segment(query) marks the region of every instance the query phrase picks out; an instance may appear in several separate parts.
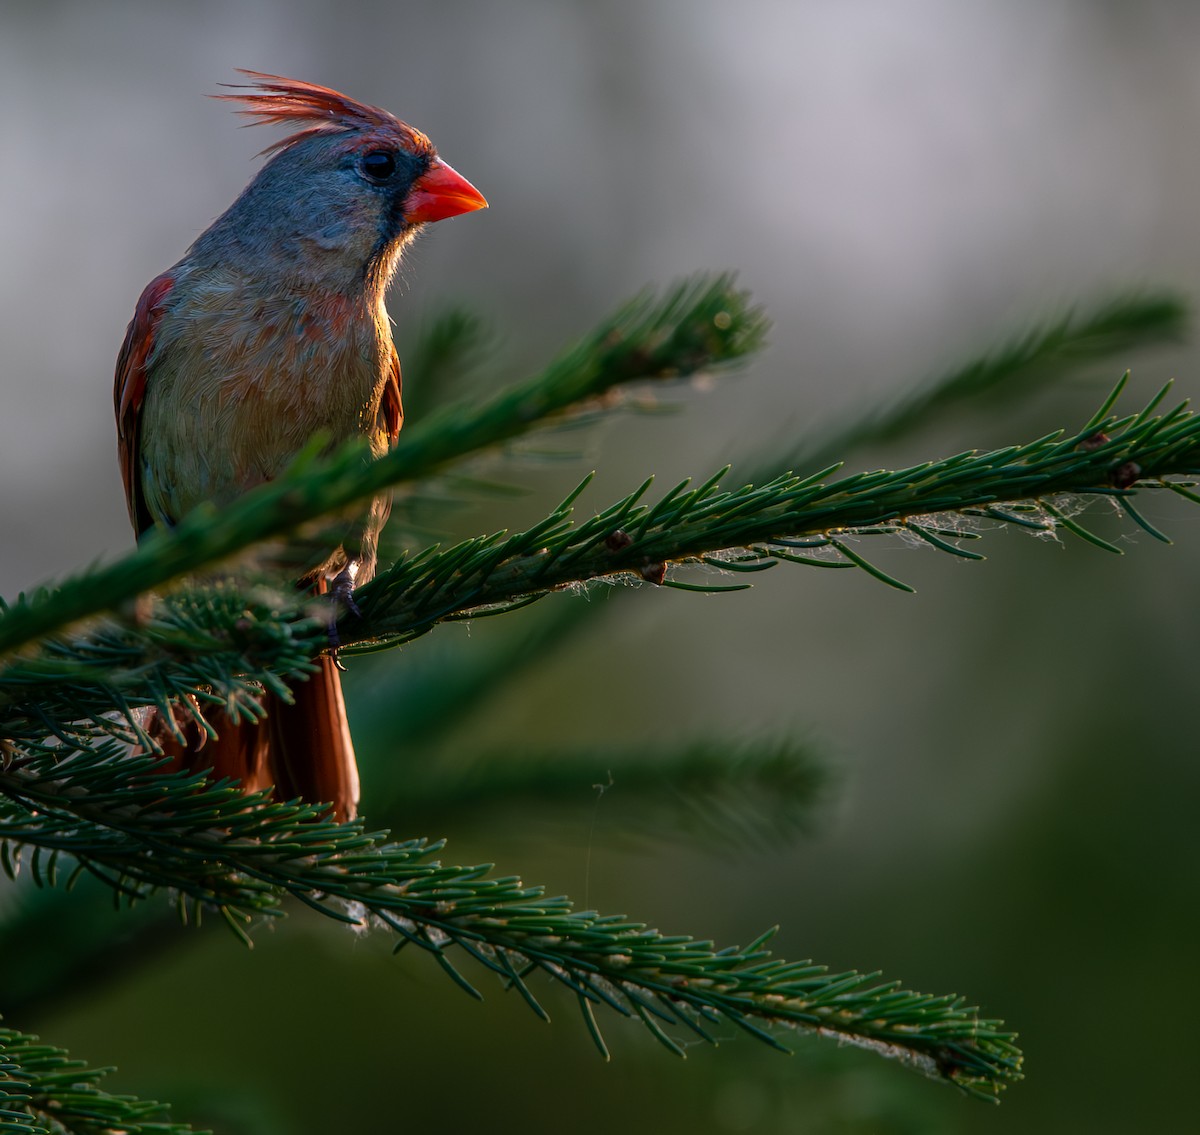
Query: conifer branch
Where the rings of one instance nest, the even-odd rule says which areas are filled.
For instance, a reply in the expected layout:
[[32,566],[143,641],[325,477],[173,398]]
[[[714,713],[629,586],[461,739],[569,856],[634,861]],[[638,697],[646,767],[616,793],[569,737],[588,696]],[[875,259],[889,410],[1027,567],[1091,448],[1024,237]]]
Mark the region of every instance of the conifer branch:
[[782,844],[813,825],[815,811],[829,798],[829,771],[809,749],[790,741],[705,741],[648,750],[641,748],[581,752],[568,751],[534,755],[522,750],[477,753],[465,769],[409,768],[390,795],[372,797],[372,814],[412,820],[440,808],[460,815],[469,808],[494,816],[526,816],[540,808],[592,808],[609,791],[622,833],[660,842],[692,838],[701,849],[720,854],[731,848],[765,848]]
[[[459,459],[586,405],[629,382],[671,378],[735,360],[758,343],[763,319],[725,280],[699,282],[649,309],[644,302],[626,310],[540,376],[479,406],[461,405],[409,430],[393,454],[371,465],[352,449],[321,460],[313,450],[289,474],[218,513],[202,510],[124,559],[13,605],[0,619],[0,652],[12,652],[0,675],[0,863],[12,875],[23,858],[38,881],[53,882],[62,862],[94,875],[130,902],[160,887],[173,888],[189,915],[214,907],[240,933],[255,915],[276,914],[287,895],[352,925],[379,924],[430,953],[466,989],[472,988],[446,955],[451,946],[470,956],[541,1013],[526,979],[538,969],[575,992],[600,1047],[595,1004],[638,1018],[668,1047],[679,1049],[670,1028],[712,1039],[711,1025],[726,1020],[776,1045],[763,1026],[789,1025],[876,1049],[983,1096],[1020,1077],[1012,1035],[954,999],[911,994],[866,977],[771,960],[762,938],[744,950],[714,951],[708,943],[665,937],[623,919],[575,912],[567,902],[478,868],[442,866],[426,842],[393,843],[356,825],[334,825],[321,809],[243,796],[232,786],[155,770],[153,757],[129,757],[127,744],[154,745],[141,730],[140,706],[204,722],[208,706],[257,717],[263,688],[283,694],[327,645],[325,620],[292,594],[230,581],[133,601],[177,576],[215,563],[392,484],[430,475]],[[1159,397],[1138,416],[1110,416],[1119,390],[1076,436],[1050,435],[1027,445],[829,482],[790,474],[726,493],[715,476],[697,488],[682,483],[652,506],[642,503],[650,483],[589,520],[572,524],[571,510],[584,485],[534,528],[408,556],[358,593],[363,617],[342,619],[341,638],[366,650],[416,637],[441,621],[512,610],[552,591],[594,579],[630,578],[688,588],[673,565],[698,562],[739,578],[785,561],[861,569],[900,587],[851,541],[897,534],[951,554],[979,558],[962,544],[982,521],[1072,533],[1116,551],[1079,522],[1071,497],[1107,496],[1148,533],[1159,536],[1133,503],[1137,492],[1160,487],[1194,498],[1186,482],[1200,463],[1200,425],[1184,407],[1155,417]],[[115,609],[122,613],[68,637],[68,624]]]
[[296,461],[286,476],[258,487],[221,510],[206,505],[195,510],[171,531],[154,531],[135,552],[106,567],[96,568],[7,606],[0,617],[0,655],[202,567],[227,559],[253,545],[295,530],[315,519],[401,482],[425,477],[469,454],[512,439],[588,405],[597,405],[628,385],[676,380],[737,362],[760,347],[767,327],[765,317],[727,276],[702,276],[680,284],[658,299],[647,293],[634,299],[539,374],[503,390],[488,400],[456,403],[403,431],[396,447],[379,461],[368,461],[365,445],[349,445],[327,460],[320,459],[323,443],[313,443]]
[[845,426],[822,430],[818,437],[806,440],[785,455],[775,455],[773,468],[829,464],[863,444],[892,441],[939,419],[945,411],[954,407],[991,408],[1002,398],[1011,403],[1050,381],[1058,383],[1079,369],[1100,364],[1111,367],[1111,361],[1158,344],[1178,343],[1185,338],[1191,321],[1188,306],[1180,294],[1166,292],[1121,294],[1089,310],[1073,309],[1002,341],[989,351],[913,389],[903,391],[890,405],[854,416]]
[[522,619],[519,632],[496,644],[471,643],[469,648],[427,653],[422,666],[407,674],[403,685],[386,681],[373,696],[360,690],[355,705],[355,721],[365,735],[386,734],[397,727],[403,730],[407,748],[415,750],[437,743],[467,718],[478,718],[489,706],[514,694],[531,668],[545,665],[607,611],[606,601],[579,603],[566,602],[543,610],[547,617]]
[[745,948],[714,949],[711,943],[661,934],[622,917],[575,911],[569,901],[482,868],[446,866],[431,858],[441,845],[419,840],[390,844],[383,833],[366,833],[361,822],[334,824],[318,806],[272,802],[265,792],[244,797],[234,786],[209,784],[195,774],[164,774],[149,757],[129,757],[108,740],[89,750],[13,753],[0,776],[0,864],[13,876],[25,860],[38,881],[59,882],[60,856],[70,856],[72,875],[90,871],[131,903],[161,886],[173,889],[182,914],[197,917],[211,906],[242,936],[255,915],[278,915],[285,895],[353,927],[379,926],[431,955],[465,991],[480,996],[449,955],[451,946],[492,974],[545,1017],[529,979],[539,971],[576,993],[603,1051],[592,1009],[600,1006],[642,1021],[664,1045],[681,1056],[680,1032],[716,1044],[714,1029],[726,1021],[780,1049],[784,1046],[768,1027],[787,1026],[872,1049],[986,1099],[1020,1077],[1020,1054],[1001,1022],[981,1018],[959,998],[915,994],[871,974],[829,974],[824,966],[775,960],[765,947],[770,933]]
[[[863,473],[833,481],[787,474],[762,485],[721,492],[718,474],[696,488],[684,481],[651,506],[641,503],[651,482],[590,519],[574,525],[570,515],[583,484],[543,521],[523,532],[472,539],[445,551],[433,548],[398,562],[356,593],[361,615],[345,615],[338,627],[345,650],[371,650],[413,640],[443,621],[481,617],[521,607],[555,590],[597,579],[629,578],[700,590],[740,589],[749,583],[693,584],[672,578],[673,564],[702,563],[739,579],[782,563],[861,569],[892,586],[912,590],[873,564],[854,543],[868,537],[900,536],[958,557],[982,558],[962,543],[980,537],[971,526],[1007,524],[1043,533],[1069,532],[1111,552],[1119,549],[1091,533],[1073,514],[1073,498],[1102,496],[1122,509],[1136,525],[1162,540],[1134,503],[1138,493],[1164,489],[1190,498],[1188,486],[1168,479],[1200,473],[1200,419],[1183,405],[1156,416],[1165,389],[1140,413],[1115,419],[1110,413],[1123,381],[1092,420],[1073,436],[1057,432],[1021,446],[964,454],[902,470]],[[47,641],[40,652],[15,656],[0,672],[0,733],[28,742],[52,732],[71,739],[75,723],[137,736],[137,706],[156,705],[167,714],[169,701],[203,721],[203,706],[185,697],[254,718],[259,685],[286,696],[287,684],[312,670],[312,658],[327,646],[325,621],[293,597],[228,583],[167,595],[142,607],[136,621],[100,621],[89,633]]]
[[38,1038],[0,1025],[0,1133],[15,1135],[113,1135],[118,1131],[134,1135],[193,1135],[193,1128],[164,1119],[165,1105],[125,1095],[112,1095],[98,1086],[111,1069],[92,1069],[60,1048],[39,1043]]
[[[1138,492],[1159,488],[1186,494],[1187,489],[1166,479],[1200,473],[1200,420],[1182,404],[1162,415],[1153,414],[1167,387],[1139,414],[1116,418],[1109,414],[1124,385],[1123,379],[1098,413],[1075,435],[1056,432],[1024,445],[987,452],[970,452],[903,470],[861,473],[826,483],[827,470],[812,476],[785,474],[763,485],[720,491],[721,472],[694,489],[685,480],[653,505],[642,504],[650,483],[581,524],[572,524],[572,507],[586,481],[543,521],[524,532],[473,539],[441,553],[433,549],[397,563],[360,591],[361,616],[342,620],[344,642],[408,641],[443,620],[492,614],[568,585],[623,576],[693,588],[669,578],[670,564],[699,561],[733,574],[755,573],[783,562],[864,569],[886,583],[908,590],[856,551],[851,542],[865,536],[903,535],[953,555],[982,558],[956,541],[978,537],[972,526],[982,521],[1007,523],[1047,533],[1068,531],[1115,552],[1060,507],[1059,497],[1106,497],[1157,538],[1133,502]],[[700,588],[718,590],[748,586],[736,583]]]
[[174,913],[168,906],[145,904],[133,910],[114,911],[112,888],[93,879],[82,880],[69,891],[38,887],[27,877],[24,885],[3,883],[4,902],[0,912],[0,956],[3,960],[1,1001],[10,1020],[45,1018],[78,1003],[98,982],[114,988],[127,978],[136,980],[151,959],[178,947],[180,940]]
[[451,308],[436,315],[405,350],[403,371],[405,416],[412,422],[423,421],[441,405],[459,398],[464,381],[474,376],[495,354],[499,347],[491,330],[477,314],[462,308]]

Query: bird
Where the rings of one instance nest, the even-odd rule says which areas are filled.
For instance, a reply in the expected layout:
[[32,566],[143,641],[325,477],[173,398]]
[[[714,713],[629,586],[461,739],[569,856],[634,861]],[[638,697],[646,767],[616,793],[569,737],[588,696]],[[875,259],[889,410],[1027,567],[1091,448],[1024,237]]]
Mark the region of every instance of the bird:
[[[175,525],[202,502],[221,506],[278,475],[318,437],[331,450],[353,438],[364,438],[373,458],[395,445],[403,420],[400,366],[384,296],[405,248],[427,224],[487,207],[484,195],[440,157],[427,136],[388,112],[318,84],[242,69],[245,80],[212,97],[233,102],[250,125],[283,125],[293,131],[261,151],[268,159],[230,207],[196,238],[179,261],[149,282],[138,300],[117,359],[114,389],[118,458],[129,516],[137,537]],[[359,781],[336,658],[326,651],[316,659],[316,673],[293,687],[291,703],[265,692],[262,720],[231,720],[223,711],[209,716],[215,739],[191,719],[182,727],[160,721],[146,731],[176,767],[238,780],[246,792],[272,787],[276,797],[329,805],[335,820],[351,820],[358,813]],[[353,589],[374,575],[379,534],[390,512],[390,496],[381,495],[327,526],[283,560],[298,586],[353,606]]]

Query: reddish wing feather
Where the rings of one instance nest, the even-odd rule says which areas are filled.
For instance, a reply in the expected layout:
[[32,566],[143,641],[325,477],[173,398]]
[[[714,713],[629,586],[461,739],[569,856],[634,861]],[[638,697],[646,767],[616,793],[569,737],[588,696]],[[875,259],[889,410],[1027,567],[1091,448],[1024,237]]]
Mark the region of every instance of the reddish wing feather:
[[398,355],[393,344],[391,351],[391,363],[389,379],[384,389],[381,405],[381,413],[388,436],[389,446],[394,446],[397,442],[403,419],[401,373]]
[[147,364],[154,346],[155,332],[174,284],[174,278],[164,274],[151,281],[140,296],[118,357],[114,385],[114,404],[117,422],[119,464],[126,495],[128,511],[135,530],[139,535],[153,523],[145,504],[138,468],[138,433],[147,384]]

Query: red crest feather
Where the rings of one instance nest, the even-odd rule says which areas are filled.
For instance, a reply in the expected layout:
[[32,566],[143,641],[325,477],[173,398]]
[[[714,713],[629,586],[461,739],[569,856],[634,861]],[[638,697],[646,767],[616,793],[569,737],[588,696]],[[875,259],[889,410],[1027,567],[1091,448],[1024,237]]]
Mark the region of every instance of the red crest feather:
[[274,125],[284,123],[309,123],[307,127],[272,144],[262,151],[264,155],[288,147],[314,135],[355,131],[384,131],[393,135],[414,153],[432,152],[432,144],[424,134],[403,122],[384,109],[360,102],[329,88],[298,80],[239,68],[239,72],[254,80],[248,84],[222,84],[249,93],[217,94],[209,97],[241,103],[243,107],[235,112],[253,119],[249,125]]

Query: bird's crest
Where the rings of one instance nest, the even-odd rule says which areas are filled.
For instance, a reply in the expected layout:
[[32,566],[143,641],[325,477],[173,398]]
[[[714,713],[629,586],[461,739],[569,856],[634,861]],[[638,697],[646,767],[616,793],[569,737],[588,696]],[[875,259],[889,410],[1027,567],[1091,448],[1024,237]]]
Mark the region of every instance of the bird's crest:
[[269,154],[293,145],[315,135],[354,131],[387,131],[414,153],[432,153],[432,144],[424,134],[400,120],[384,109],[360,102],[334,90],[307,82],[239,68],[240,73],[253,79],[249,84],[222,84],[243,93],[211,95],[213,98],[241,103],[243,107],[235,112],[253,119],[246,125],[293,123],[308,123],[306,127],[266,147],[261,153]]

